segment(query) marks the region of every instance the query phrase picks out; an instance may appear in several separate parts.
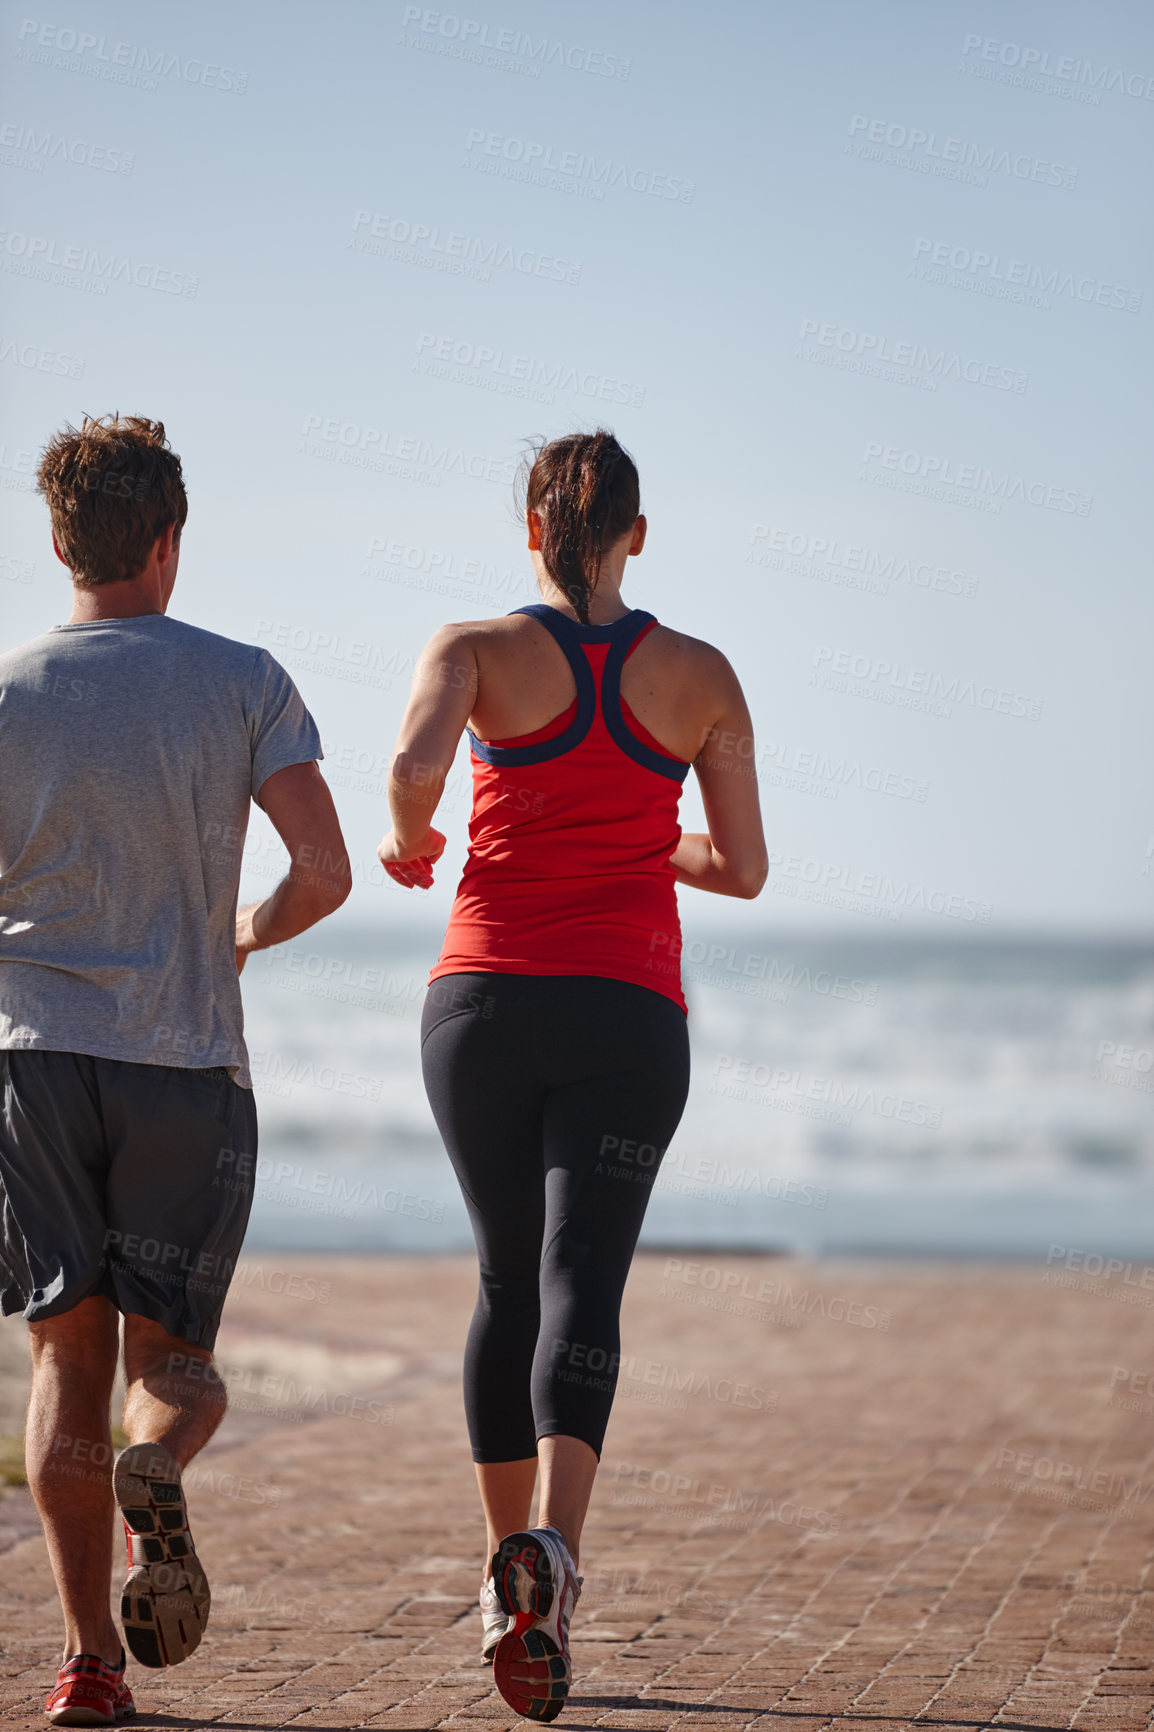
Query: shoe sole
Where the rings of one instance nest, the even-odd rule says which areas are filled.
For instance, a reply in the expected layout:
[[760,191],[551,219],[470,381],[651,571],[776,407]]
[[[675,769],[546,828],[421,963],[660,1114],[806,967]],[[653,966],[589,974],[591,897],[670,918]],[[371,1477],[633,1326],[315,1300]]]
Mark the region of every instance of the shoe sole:
[[523,1531],[506,1537],[492,1559],[492,1579],[502,1607],[515,1622],[498,1641],[493,1658],[494,1682],[505,1701],[522,1717],[544,1722],[552,1721],[560,1714],[570,1689],[566,1659],[550,1635],[534,1626],[551,1612],[557,1586],[551,1556],[535,1535]]
[[137,1662],[154,1670],[177,1664],[189,1657],[200,1644],[209,1615],[211,1597],[205,1573],[195,1553],[180,1536],[187,1527],[187,1511],[177,1462],[161,1444],[130,1445],[117,1459],[113,1476],[114,1493],[128,1529],[141,1540],[146,1561],[131,1567],[122,1592],[121,1615],[126,1643]]
[[515,1626],[502,1637],[494,1653],[493,1666],[494,1681],[503,1699],[522,1717],[545,1722],[552,1721],[560,1714],[569,1693],[568,1669],[565,1658],[551,1638],[539,1629],[533,1628],[532,1613],[518,1614]]
[[135,1709],[123,1713],[110,1716],[101,1715],[91,1708],[77,1707],[73,1708],[65,1707],[46,1714],[47,1721],[55,1725],[100,1726],[112,1726],[125,1723],[135,1717]]
[[114,1712],[110,1715],[104,1715],[90,1705],[77,1704],[72,1706],[64,1705],[53,1711],[46,1711],[46,1719],[53,1725],[109,1726],[122,1724],[135,1717],[136,1712],[135,1705],[121,1712]]
[[503,1610],[514,1619],[522,1612],[531,1612],[535,1618],[547,1617],[552,1607],[556,1585],[552,1560],[546,1547],[531,1532],[518,1532],[507,1536],[493,1556],[491,1570],[494,1588]]

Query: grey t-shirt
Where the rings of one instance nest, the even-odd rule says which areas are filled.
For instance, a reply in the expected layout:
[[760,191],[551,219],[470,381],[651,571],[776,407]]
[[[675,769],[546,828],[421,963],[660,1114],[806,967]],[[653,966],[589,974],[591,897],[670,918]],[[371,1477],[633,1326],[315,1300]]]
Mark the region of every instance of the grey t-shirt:
[[250,1087],[234,942],[235,909],[250,802],[270,774],[322,756],[319,734],[289,675],[267,652],[159,615],[63,626],[0,656],[0,1048],[38,1048],[183,1067],[227,1066],[241,1085]]

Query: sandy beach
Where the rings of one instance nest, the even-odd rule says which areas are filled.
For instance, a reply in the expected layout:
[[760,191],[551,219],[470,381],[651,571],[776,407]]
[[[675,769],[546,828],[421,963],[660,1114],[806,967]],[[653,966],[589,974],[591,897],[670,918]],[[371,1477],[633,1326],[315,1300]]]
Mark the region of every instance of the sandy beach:
[[[913,1726],[1143,1729],[1154,1697],[1154,1395],[1147,1394],[1153,1298],[1134,1269],[1095,1278],[1059,1267],[818,1263],[682,1252],[639,1256],[626,1294],[622,1379],[584,1545],[585,1590],[575,1622],[574,1685],[563,1725],[729,1732],[756,1724],[817,1732],[866,1723],[876,1732]],[[261,1253],[246,1260],[233,1291],[217,1354],[233,1398],[226,1424],[188,1473],[194,1533],[214,1587],[212,1622],[199,1653],[171,1673],[129,1670],[144,1725],[496,1730],[519,1724],[477,1662],[476,1584],[481,1538],[458,1389],[461,1344],[474,1290],[470,1257],[351,1259]],[[38,1728],[57,1653],[58,1618],[44,1548],[26,1489],[0,1494],[0,1696],[7,1725]],[[9,1320],[0,1331],[0,1432],[19,1430],[25,1383],[23,1325]]]

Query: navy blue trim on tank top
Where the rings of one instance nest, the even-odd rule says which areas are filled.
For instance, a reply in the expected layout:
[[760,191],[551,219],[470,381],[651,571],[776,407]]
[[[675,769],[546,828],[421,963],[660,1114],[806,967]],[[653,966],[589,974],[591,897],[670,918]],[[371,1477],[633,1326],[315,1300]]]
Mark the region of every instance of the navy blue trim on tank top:
[[625,755],[642,766],[680,784],[684,784],[689,768],[689,763],[655,751],[638,738],[629,728],[622,713],[620,683],[623,667],[633,642],[654,616],[635,610],[634,617],[640,622],[636,631],[613,642],[606,657],[601,684],[601,710],[609,733],[614,742]]
[[564,627],[578,629],[576,624],[545,604],[531,604],[512,612],[529,614],[548,630],[564,653],[575,679],[577,690],[577,709],[573,722],[559,734],[542,742],[524,747],[502,747],[485,743],[468,729],[471,748],[478,758],[497,767],[532,766],[560,756],[576,747],[588,735],[596,710],[596,688],[590,664]]
[[596,709],[596,685],[588,662],[580,647],[584,643],[610,644],[602,677],[602,711],[608,731],[615,744],[633,761],[671,780],[683,784],[690,765],[652,750],[630,731],[621,712],[620,675],[630,649],[642,631],[655,620],[653,615],[636,608],[607,625],[586,626],[544,603],[530,604],[511,611],[531,616],[549,631],[564,653],[577,685],[577,709],[573,722],[557,736],[527,747],[503,747],[485,743],[468,729],[471,748],[478,758],[497,767],[530,766],[555,759],[574,749],[588,734]]
[[634,609],[612,622],[601,626],[585,625],[547,604],[537,603],[512,610],[512,614],[527,614],[546,627],[564,648],[567,642],[612,643],[623,635],[630,643],[642,628],[654,620],[654,616],[642,610]]

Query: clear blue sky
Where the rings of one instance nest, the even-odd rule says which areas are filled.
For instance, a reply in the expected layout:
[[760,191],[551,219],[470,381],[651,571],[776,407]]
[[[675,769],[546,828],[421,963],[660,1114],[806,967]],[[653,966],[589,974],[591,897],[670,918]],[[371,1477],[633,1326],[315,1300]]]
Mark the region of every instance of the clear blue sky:
[[[440,620],[500,612],[530,597],[506,475],[524,437],[608,422],[638,458],[652,534],[626,596],[729,652],[752,699],[774,869],[758,922],[878,931],[873,918],[795,894],[815,881],[869,904],[878,875],[918,886],[937,911],[907,910],[905,929],[958,936],[976,925],[942,908],[981,905],[995,928],[1130,930],[1147,924],[1154,878],[1150,749],[1149,417],[1154,16],[1145,5],[847,3],[555,5],[483,0],[455,13],[391,4],[74,4],[3,7],[3,529],[0,640],[7,647],[64,618],[68,594],[28,472],[45,438],[65,420],[115,408],[162,417],[184,461],[192,506],[173,611],[192,622],[270,646],[294,672],[322,727],[341,812],[361,876],[350,917],[400,919],[402,895],[370,881],[385,808],[376,784],[403,706],[411,658]],[[462,856],[466,801],[448,806],[449,862],[421,917],[441,917]],[[721,904],[694,910],[697,925],[734,916]]]

